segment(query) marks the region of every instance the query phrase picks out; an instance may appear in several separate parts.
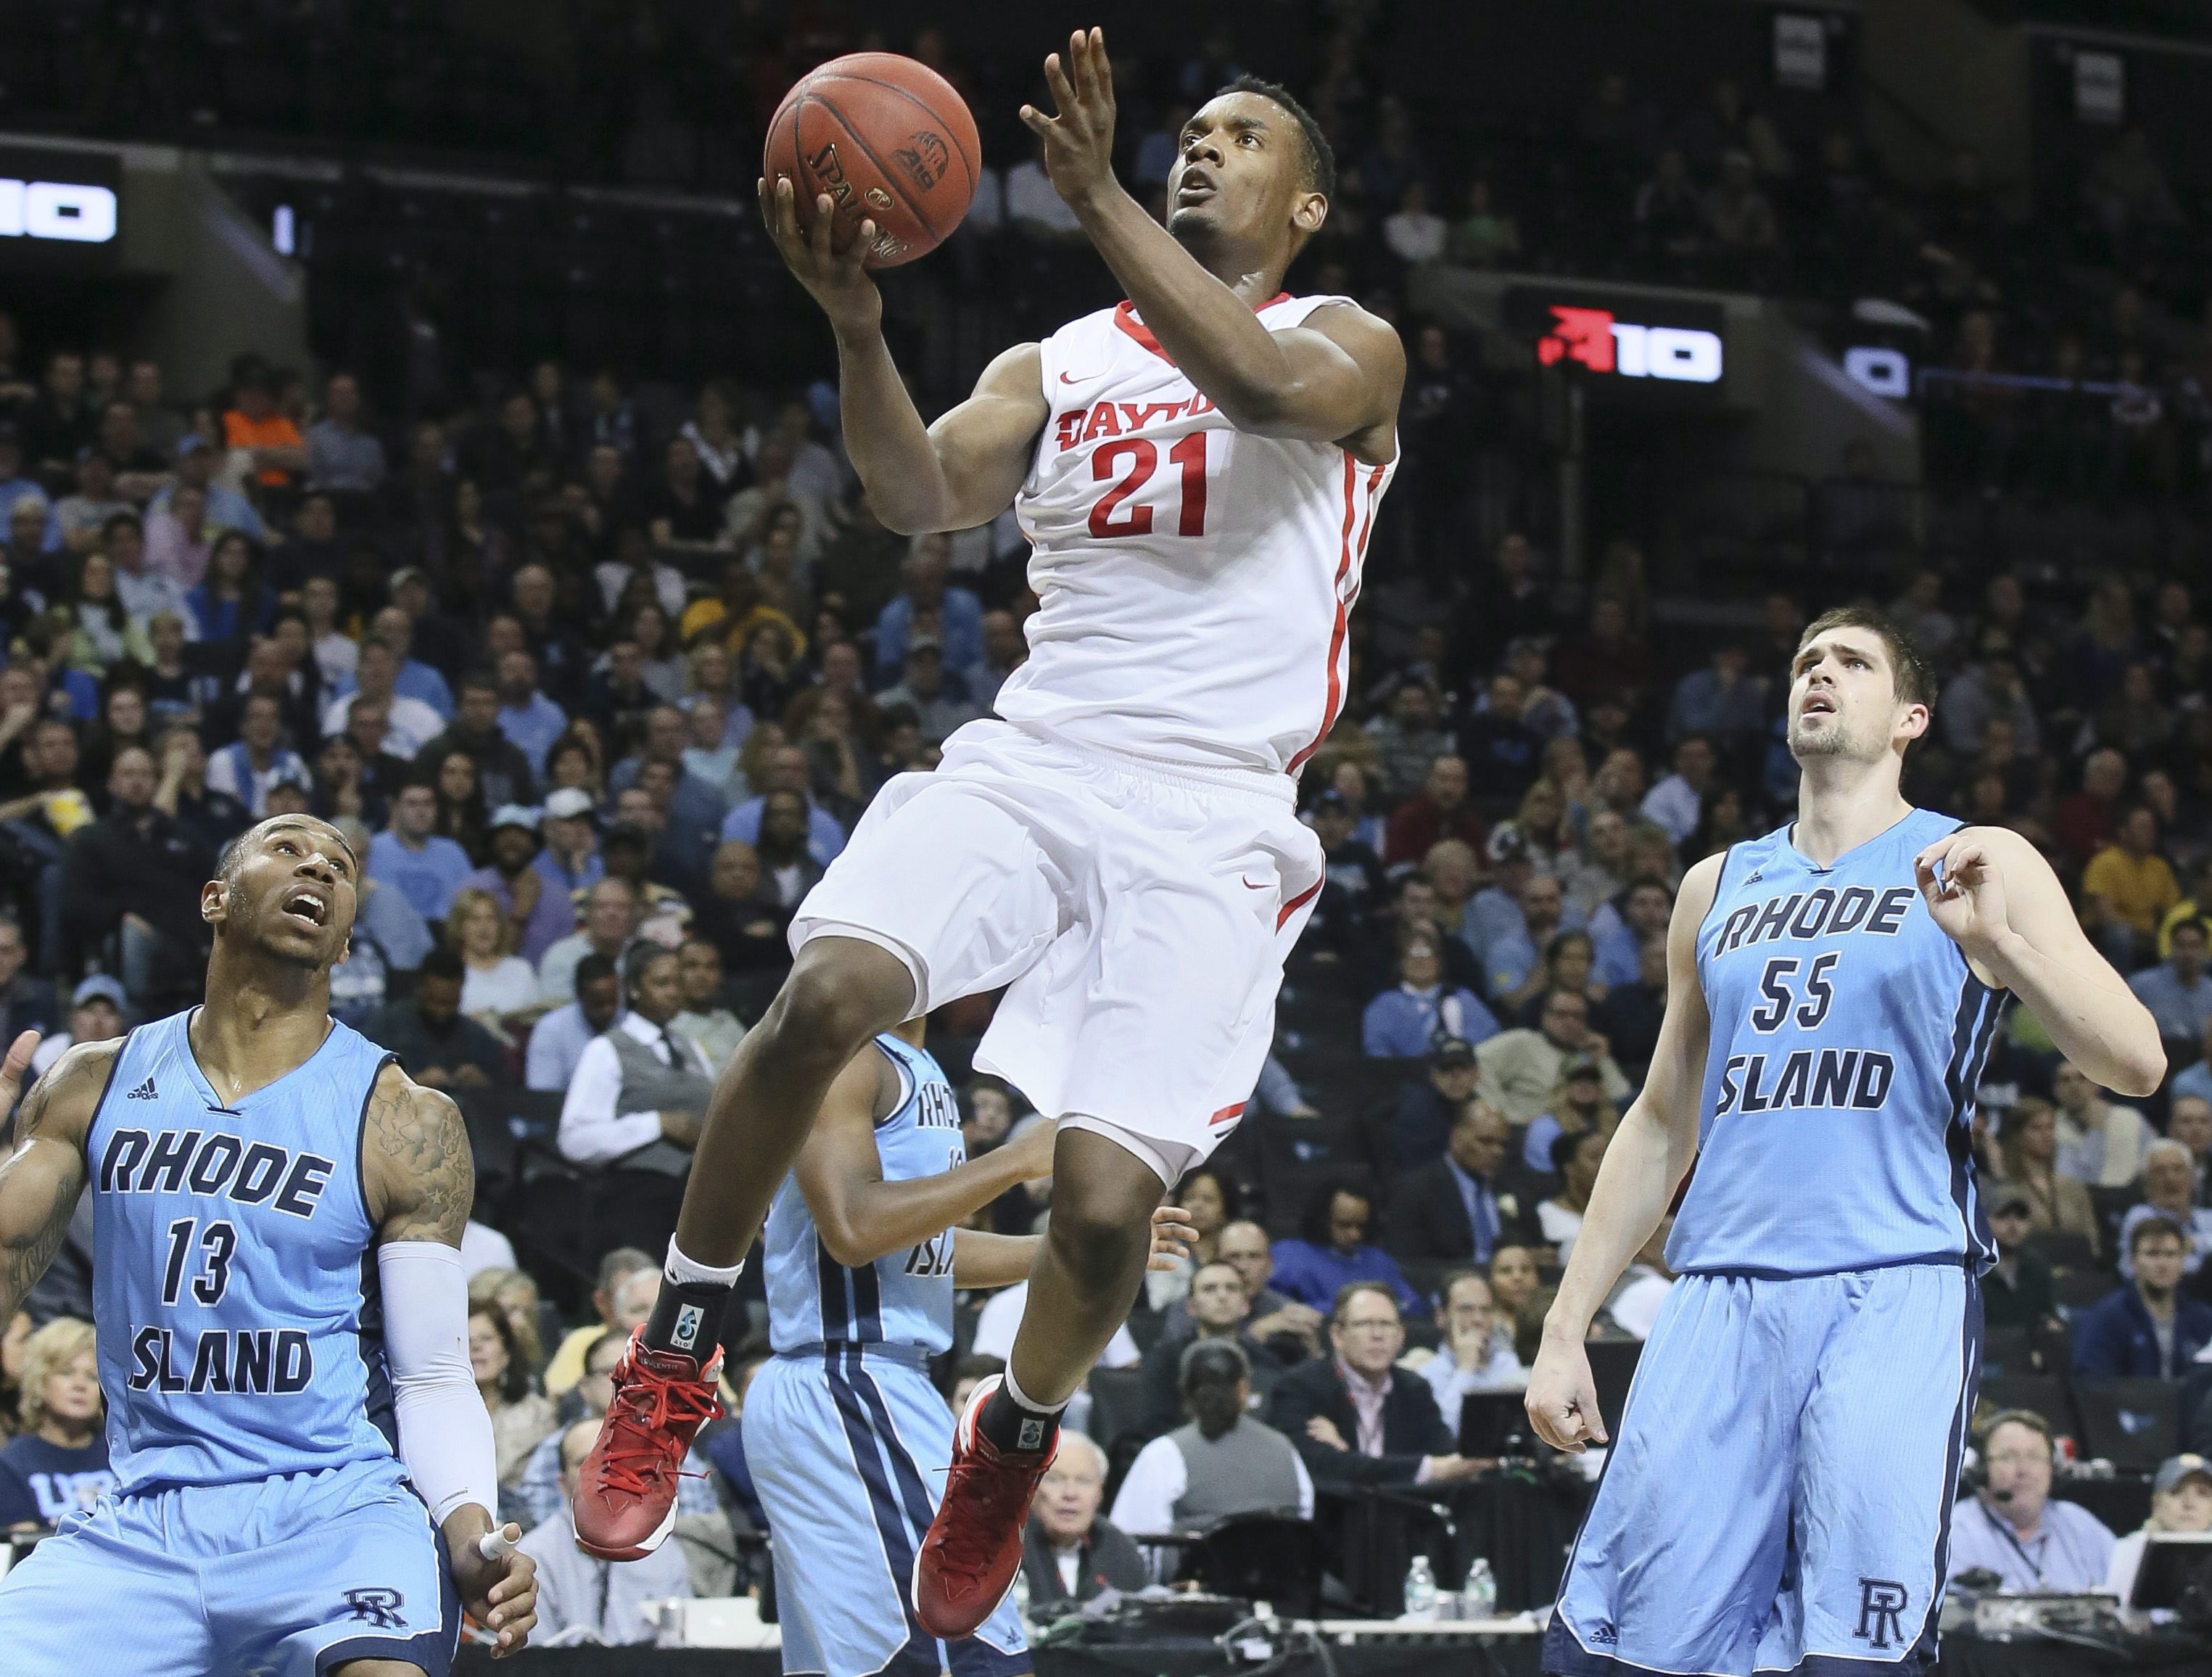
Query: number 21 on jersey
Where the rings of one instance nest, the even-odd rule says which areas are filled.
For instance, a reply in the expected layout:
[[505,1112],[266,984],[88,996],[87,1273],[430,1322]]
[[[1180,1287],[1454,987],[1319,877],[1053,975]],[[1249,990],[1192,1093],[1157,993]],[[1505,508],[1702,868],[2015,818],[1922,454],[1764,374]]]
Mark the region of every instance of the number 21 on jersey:
[[[1125,505],[1152,479],[1159,465],[1159,447],[1151,440],[1139,435],[1102,441],[1094,447],[1090,459],[1093,481],[1111,484],[1093,505],[1087,523],[1090,535],[1098,539],[1153,534],[1155,528],[1155,507],[1149,504]],[[1166,451],[1167,460],[1178,470],[1180,483],[1174,533],[1183,538],[1205,534],[1206,507],[1207,431],[1199,430],[1186,434]]]

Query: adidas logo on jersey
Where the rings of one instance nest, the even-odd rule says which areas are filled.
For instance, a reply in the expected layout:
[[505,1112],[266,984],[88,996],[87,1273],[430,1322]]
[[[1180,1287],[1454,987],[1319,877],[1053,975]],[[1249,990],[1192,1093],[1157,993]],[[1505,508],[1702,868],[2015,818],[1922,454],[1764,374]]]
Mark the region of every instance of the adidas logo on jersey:
[[154,1079],[149,1075],[137,1087],[130,1091],[125,1098],[132,1100],[150,1100],[157,1098],[157,1091]]

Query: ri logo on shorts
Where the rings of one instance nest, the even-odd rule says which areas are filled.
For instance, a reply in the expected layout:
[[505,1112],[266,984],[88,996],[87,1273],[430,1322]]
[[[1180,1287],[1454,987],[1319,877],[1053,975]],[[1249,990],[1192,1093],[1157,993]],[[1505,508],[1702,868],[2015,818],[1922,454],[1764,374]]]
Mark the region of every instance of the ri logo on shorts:
[[388,1629],[404,1629],[404,1621],[399,1611],[404,1607],[404,1595],[400,1591],[386,1587],[349,1589],[344,1592],[344,1599],[355,1620],[365,1622],[375,1628]]
[[1855,1639],[1867,1640],[1871,1650],[1881,1650],[1907,1642],[1901,1624],[1901,1615],[1908,1602],[1908,1592],[1903,1584],[1892,1581],[1863,1577],[1859,1580],[1860,1606],[1857,1626],[1853,1634]]

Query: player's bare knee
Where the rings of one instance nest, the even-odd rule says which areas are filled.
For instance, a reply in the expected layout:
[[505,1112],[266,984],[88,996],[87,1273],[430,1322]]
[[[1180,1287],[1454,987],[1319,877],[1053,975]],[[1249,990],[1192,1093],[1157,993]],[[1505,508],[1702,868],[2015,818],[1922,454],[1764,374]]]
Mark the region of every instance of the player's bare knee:
[[1148,1210],[1140,1212],[1133,1224],[1116,1213],[1112,1205],[1093,1202],[1060,1203],[1055,1183],[1055,1200],[1048,1224],[1048,1237],[1061,1268],[1084,1293],[1103,1293],[1123,1284],[1133,1266],[1140,1265],[1150,1243]]
[[811,940],[803,947],[791,973],[762,1023],[779,1052],[839,1067],[874,1036],[899,1024],[912,1006],[913,981],[903,963],[885,951],[859,939],[827,938]]
[[1141,1267],[1151,1244],[1151,1214],[1162,1198],[1159,1181],[1146,1166],[1111,1144],[1084,1133],[1062,1133],[1060,1151],[1090,1153],[1087,1143],[1097,1143],[1098,1158],[1082,1160],[1080,1169],[1056,1168],[1054,1200],[1047,1234],[1060,1264],[1086,1291],[1103,1291],[1125,1284],[1132,1269]]

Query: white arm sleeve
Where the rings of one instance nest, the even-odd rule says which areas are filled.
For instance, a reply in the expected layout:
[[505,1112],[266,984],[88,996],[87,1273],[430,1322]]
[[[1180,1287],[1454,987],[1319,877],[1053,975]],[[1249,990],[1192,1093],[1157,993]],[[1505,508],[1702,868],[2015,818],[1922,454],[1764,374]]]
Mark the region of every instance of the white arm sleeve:
[[394,1388],[401,1461],[438,1525],[465,1504],[477,1504],[497,1525],[498,1491],[495,1450],[490,1417],[474,1381],[467,1349],[468,1300],[461,1255],[456,1249],[427,1240],[382,1243],[377,1253],[385,1325],[385,1349]]

